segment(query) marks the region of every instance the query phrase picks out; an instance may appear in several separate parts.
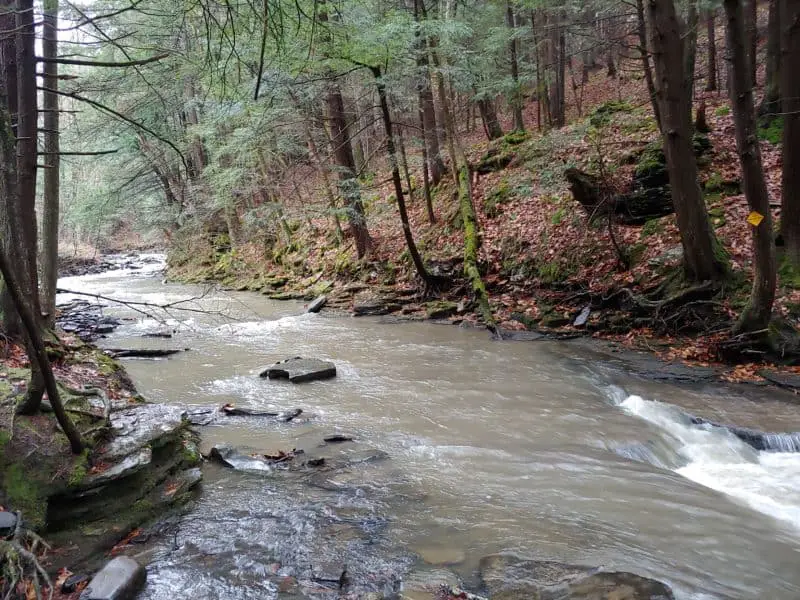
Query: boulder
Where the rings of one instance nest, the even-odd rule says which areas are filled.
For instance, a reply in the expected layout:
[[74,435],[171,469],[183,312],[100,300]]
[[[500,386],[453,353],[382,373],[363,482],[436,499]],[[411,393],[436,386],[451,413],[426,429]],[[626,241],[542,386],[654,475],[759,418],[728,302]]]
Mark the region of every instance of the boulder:
[[298,357],[294,357],[276,363],[268,367],[261,372],[259,376],[271,379],[282,378],[287,378],[293,383],[297,383],[328,379],[336,376],[336,368],[334,364],[330,362],[317,359],[309,359]]
[[132,600],[144,584],[146,580],[146,570],[134,560],[128,557],[118,556],[107,563],[94,577],[81,595],[79,600]]
[[326,295],[321,295],[314,300],[308,305],[307,310],[308,313],[317,313],[321,311],[323,307],[327,304],[328,299]]
[[150,464],[152,457],[152,450],[148,445],[137,452],[125,457],[118,463],[96,474],[86,477],[82,483],[82,487],[89,488],[98,486],[114,480],[120,479],[136,472]]
[[634,574],[622,572],[605,572],[593,567],[522,558],[511,554],[498,554],[485,557],[480,561],[480,571],[482,579],[490,598],[501,600],[675,600],[670,588],[661,582]]
[[17,520],[16,513],[9,511],[0,511],[0,536],[6,536],[13,532],[16,526]]

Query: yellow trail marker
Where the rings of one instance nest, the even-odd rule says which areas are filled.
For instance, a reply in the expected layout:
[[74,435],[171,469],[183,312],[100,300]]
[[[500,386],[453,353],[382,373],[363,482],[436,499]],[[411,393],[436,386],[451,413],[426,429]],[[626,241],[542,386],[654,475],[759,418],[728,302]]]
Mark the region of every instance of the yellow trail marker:
[[758,227],[763,220],[765,216],[755,211],[751,211],[746,220],[750,224],[755,227]]

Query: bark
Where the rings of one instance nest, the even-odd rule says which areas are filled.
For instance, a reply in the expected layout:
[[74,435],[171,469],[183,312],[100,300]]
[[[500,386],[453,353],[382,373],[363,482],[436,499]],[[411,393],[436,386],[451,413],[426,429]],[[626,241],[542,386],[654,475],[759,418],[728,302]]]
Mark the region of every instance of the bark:
[[660,131],[662,128],[661,118],[659,105],[657,97],[648,47],[647,34],[647,25],[645,17],[644,4],[644,0],[636,0],[637,16],[637,33],[639,40],[639,46],[645,79],[656,122]]
[[429,45],[431,49],[431,54],[436,73],[437,91],[440,98],[440,102],[442,118],[445,125],[446,142],[451,162],[452,171],[454,180],[457,180],[457,170],[456,135],[451,104],[446,90],[444,76],[442,69],[442,63],[435,48],[436,44],[432,41]]
[[688,8],[686,28],[684,39],[685,46],[684,51],[684,71],[687,82],[687,87],[689,91],[688,99],[690,111],[693,104],[697,46],[697,33],[699,18],[697,8],[697,0],[690,0],[688,4]]
[[397,137],[397,144],[399,151],[404,177],[408,191],[409,202],[414,203],[414,190],[411,179],[404,138],[402,128],[398,126]]
[[412,261],[419,276],[427,286],[431,280],[415,243],[408,218],[402,186],[400,170],[398,163],[393,131],[393,127],[385,85],[382,79],[380,68],[372,67],[372,72],[374,76],[378,93],[384,127],[387,140],[387,149],[392,175],[392,179],[406,243]]
[[753,286],[749,302],[735,327],[735,333],[762,331],[768,327],[771,318],[776,286],[776,260],[769,198],[763,171],[755,112],[752,82],[746,67],[748,59],[745,43],[745,26],[741,0],[725,0],[724,5],[727,18],[727,45],[732,64],[731,95],[737,146],[742,173],[743,188],[750,209],[764,217],[753,230],[754,262]]
[[780,113],[780,76],[781,54],[781,27],[780,0],[770,0],[769,11],[766,67],[765,92],[758,110],[759,116],[765,118],[767,124]]
[[782,196],[780,230],[784,241],[787,257],[796,268],[800,268],[800,78],[797,74],[800,70],[800,0],[781,0],[782,30],[781,53],[782,57],[781,82],[782,111],[784,120],[783,141]]
[[30,294],[31,307],[33,314],[40,318],[41,308],[38,290],[37,251],[37,228],[35,207],[36,195],[38,150],[37,146],[38,132],[38,102],[36,84],[36,66],[34,49],[35,35],[33,0],[17,0],[17,87],[18,101],[17,152],[17,198],[22,237],[21,258],[23,259],[24,279],[21,283],[25,291]]
[[487,136],[489,140],[501,138],[504,134],[497,116],[496,108],[494,103],[490,98],[481,97],[476,101]]
[[514,129],[518,131],[525,132],[523,113],[523,94],[520,86],[517,50],[517,45],[515,19],[512,3],[509,1],[506,5],[506,24],[510,31],[509,51],[511,74],[513,85],[513,89],[510,100],[513,113],[514,125]]
[[709,9],[706,20],[708,42],[707,57],[707,70],[705,91],[711,92],[718,89],[717,59],[716,42],[716,34],[715,9]]
[[550,23],[551,33],[549,44],[550,55],[549,60],[550,65],[553,70],[553,84],[550,90],[550,100],[549,105],[552,123],[553,127],[563,127],[565,123],[565,75],[566,67],[565,44],[565,36],[561,13],[560,10]]
[[[58,271],[59,201],[60,161],[58,96],[55,92],[43,91],[45,161],[48,166],[44,171],[42,242],[42,304],[46,325],[51,328],[55,325],[55,308]],[[57,57],[58,0],[45,0],[42,51],[44,58],[53,58]],[[54,90],[58,89],[58,65],[54,62],[45,62],[44,69],[46,86]]]
[[650,41],[654,56],[657,95],[662,119],[664,147],[674,205],[684,253],[684,268],[688,279],[696,281],[716,280],[724,276],[726,269],[725,261],[710,224],[698,182],[698,172],[692,144],[692,129],[689,93],[683,71],[684,59],[684,46],[673,0],[647,0],[650,25]]
[[[757,86],[757,50],[758,40],[757,17],[757,0],[744,0],[745,8],[745,12],[744,17],[745,21],[746,41],[746,50],[748,57],[748,61],[746,64],[746,71],[750,74],[752,86]],[[729,92],[731,84],[729,82]]]
[[[0,0],[0,106],[8,109],[12,130],[12,135],[16,137],[16,130],[18,97],[17,92],[16,31],[16,19],[14,11],[14,0]],[[5,158],[10,162],[0,165],[4,172],[8,171],[12,182],[9,192],[13,191],[13,197],[11,194],[0,202],[0,213],[3,238],[2,242],[8,257],[13,257],[18,250],[18,246],[12,239],[20,233],[16,218],[16,166],[13,150]],[[3,334],[16,339],[22,335],[16,312],[6,287],[3,285],[0,307],[2,311],[2,321]]]
[[441,155],[439,143],[439,128],[437,124],[436,108],[433,95],[431,80],[431,71],[429,61],[427,44],[422,36],[419,26],[422,17],[419,4],[422,0],[414,0],[413,12],[417,28],[415,32],[415,38],[417,54],[417,90],[421,113],[421,123],[423,130],[423,137],[426,148],[429,176],[431,185],[436,186],[441,180],[446,170]]
[[351,229],[355,239],[358,259],[362,258],[369,252],[371,240],[367,226],[360,194],[360,187],[356,175],[356,167],[351,143],[345,118],[343,99],[338,85],[334,83],[330,87],[326,99],[328,110],[328,117],[335,160],[338,172],[340,192],[345,204]]

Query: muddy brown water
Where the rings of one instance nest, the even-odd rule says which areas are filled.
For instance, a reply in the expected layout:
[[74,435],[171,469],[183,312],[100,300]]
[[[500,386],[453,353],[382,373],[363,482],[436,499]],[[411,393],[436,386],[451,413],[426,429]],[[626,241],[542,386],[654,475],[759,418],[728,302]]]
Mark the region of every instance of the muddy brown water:
[[[478,590],[477,563],[486,554],[507,551],[532,557],[603,566],[658,578],[672,585],[679,599],[798,599],[800,589],[800,454],[756,452],[722,430],[703,430],[685,423],[677,407],[718,420],[773,431],[800,431],[800,409],[771,396],[778,392],[653,382],[617,370],[581,344],[546,342],[494,342],[484,332],[426,323],[383,323],[378,320],[303,314],[303,303],[271,301],[257,294],[215,291],[200,287],[166,283],[151,265],[142,271],[123,271],[63,279],[59,287],[92,291],[127,300],[165,303],[201,296],[181,306],[207,312],[171,311],[167,326],[177,332],[172,339],[142,339],[142,333],[163,330],[165,325],[124,308],[108,308],[111,313],[134,318],[103,342],[112,347],[188,347],[192,350],[163,360],[128,360],[125,364],[143,395],[154,401],[213,407],[229,402],[245,407],[280,411],[300,407],[309,418],[288,424],[253,418],[224,419],[201,429],[204,449],[222,441],[254,451],[302,448],[324,454],[343,450],[317,447],[323,435],[335,432],[353,433],[360,446],[383,450],[389,458],[304,478],[281,473],[253,474],[207,465],[200,498],[187,513],[171,523],[139,557],[149,562],[149,579],[141,599],[337,598],[334,580],[346,566],[356,594],[458,578]],[[259,367],[295,354],[330,359],[339,368],[336,380],[299,385],[258,379]],[[637,454],[643,443],[649,450],[650,462],[631,460]]]

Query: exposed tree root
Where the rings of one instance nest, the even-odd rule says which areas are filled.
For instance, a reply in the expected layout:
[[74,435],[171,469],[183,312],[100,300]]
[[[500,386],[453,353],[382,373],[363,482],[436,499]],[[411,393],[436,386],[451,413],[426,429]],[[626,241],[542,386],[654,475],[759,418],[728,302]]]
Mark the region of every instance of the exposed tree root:
[[3,600],[10,600],[18,590],[19,585],[29,578],[35,592],[37,600],[42,600],[43,582],[48,590],[48,599],[52,599],[53,593],[53,585],[46,571],[38,560],[37,553],[40,549],[45,550],[50,548],[38,535],[24,527],[22,523],[22,514],[18,512],[15,530],[10,539],[0,540],[0,556],[2,564],[2,586]]

